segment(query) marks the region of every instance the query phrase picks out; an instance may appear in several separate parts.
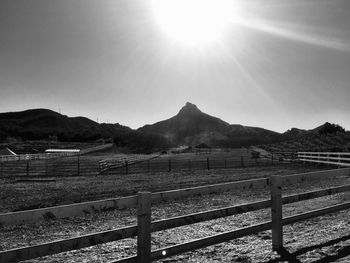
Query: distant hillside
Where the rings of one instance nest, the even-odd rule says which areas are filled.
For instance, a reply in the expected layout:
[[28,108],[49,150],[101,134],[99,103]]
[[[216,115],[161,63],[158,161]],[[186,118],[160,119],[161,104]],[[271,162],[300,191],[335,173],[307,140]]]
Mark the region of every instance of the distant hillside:
[[36,140],[54,138],[63,141],[91,141],[103,138],[113,137],[117,133],[123,131],[130,131],[130,128],[116,124],[99,124],[85,117],[68,117],[47,109],[34,109],[18,112],[0,113],[0,141],[2,142],[10,137],[15,138],[19,138],[23,140]]
[[326,122],[326,123],[314,129],[308,130],[302,130],[294,128],[284,133],[285,140],[282,142],[271,144],[259,145],[266,150],[271,151],[350,151],[350,132],[346,130],[337,124],[333,124]]
[[196,105],[187,102],[185,106],[180,110],[178,114],[171,118],[151,125],[145,125],[138,130],[145,133],[151,133],[161,135],[165,137],[173,143],[176,144],[196,145],[202,143],[212,146],[225,147],[238,147],[262,143],[279,141],[281,138],[279,133],[260,128],[243,126],[241,125],[232,125],[218,118],[209,115],[199,110]]
[[100,124],[84,117],[69,117],[47,109],[35,109],[18,112],[0,113],[0,143],[4,143],[3,146],[10,146],[20,152],[34,153],[36,150],[43,151],[37,144],[47,145],[39,142],[30,149],[16,142],[20,141],[37,140],[46,140],[50,141],[55,140],[66,142],[93,142],[102,139],[106,139],[114,141],[117,147],[126,152],[141,153],[149,153],[163,149],[171,146],[166,139],[162,136],[151,134],[144,134],[140,132],[119,124]]

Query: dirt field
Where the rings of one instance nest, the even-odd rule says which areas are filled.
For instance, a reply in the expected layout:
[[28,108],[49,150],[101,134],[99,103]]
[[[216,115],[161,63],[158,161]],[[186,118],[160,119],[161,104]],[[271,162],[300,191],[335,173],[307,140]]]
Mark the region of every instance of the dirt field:
[[18,211],[72,203],[131,195],[143,190],[153,191],[151,192],[196,186],[255,178],[259,178],[277,174],[283,175],[318,170],[321,168],[314,166],[306,166],[296,165],[281,165],[228,169],[204,170],[191,171],[154,173],[146,174],[113,175],[77,177],[66,177],[44,178],[55,180],[48,182],[27,182],[17,181],[13,179],[4,179],[0,180],[0,212]]
[[[268,231],[205,248],[160,261],[159,262],[291,262],[350,262],[350,235],[348,231],[350,223],[350,210],[331,214],[284,227],[284,237],[286,249],[289,253],[288,258],[282,258],[276,253],[271,251],[271,235]],[[8,227],[3,227],[0,232],[0,250],[8,249],[36,244],[135,224],[136,220],[134,209],[119,211],[110,211],[87,216],[53,220],[32,224]],[[168,246],[234,229],[269,220],[270,216],[270,209],[265,209],[257,211],[214,220],[169,230],[158,232],[152,234],[152,249]],[[258,191],[230,192],[217,195],[208,195],[160,204],[152,208],[152,220],[161,219],[249,202],[270,198],[268,189]],[[112,242],[106,244],[27,261],[25,262],[110,262],[117,259],[134,254],[136,250],[136,239],[127,239],[122,241]],[[349,199],[350,195],[345,193],[292,204],[284,206],[284,216],[290,215],[339,203]],[[229,172],[230,179],[236,179],[268,176],[272,174],[291,174],[305,170],[315,170],[314,166],[306,168],[297,166],[293,167],[275,167],[269,172],[267,168],[263,171],[243,170]],[[331,180],[327,180],[314,183],[305,183],[284,188],[282,193],[285,195],[350,183],[350,177],[341,177]],[[209,181],[216,177],[208,172],[205,177]],[[78,188],[87,186],[90,182],[86,182],[74,186]],[[221,177],[226,178],[228,173],[221,173]],[[165,182],[160,181],[159,188]]]

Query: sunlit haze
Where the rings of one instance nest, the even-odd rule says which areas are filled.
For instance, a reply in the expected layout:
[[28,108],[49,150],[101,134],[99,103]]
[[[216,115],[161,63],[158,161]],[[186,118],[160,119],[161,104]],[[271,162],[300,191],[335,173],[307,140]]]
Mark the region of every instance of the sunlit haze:
[[2,0],[0,4],[0,112],[17,111],[35,108],[48,108],[69,116],[85,116],[97,122],[119,123],[134,128],[166,119],[176,114],[187,101],[196,104],[200,110],[230,123],[261,127],[281,132],[294,127],[311,129],[327,121],[339,124],[350,130],[350,87],[350,1],[346,0],[248,0],[63,0]]
[[160,27],[164,34],[168,35],[174,41],[184,45],[203,46],[221,41],[225,33],[239,16],[241,16],[242,8],[238,1],[226,0],[152,0],[152,10],[158,26]]

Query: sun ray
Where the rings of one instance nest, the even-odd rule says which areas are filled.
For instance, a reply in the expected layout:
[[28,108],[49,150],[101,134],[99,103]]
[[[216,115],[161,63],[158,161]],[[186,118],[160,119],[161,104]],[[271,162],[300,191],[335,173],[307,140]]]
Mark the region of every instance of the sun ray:
[[285,113],[283,110],[279,109],[278,105],[276,103],[268,93],[266,88],[263,87],[254,77],[238,58],[237,54],[236,54],[226,46],[222,44],[220,46],[221,51],[225,54],[225,58],[227,58],[231,60],[234,64],[238,70],[238,71],[248,84],[250,89],[252,89],[255,93],[255,97],[259,97],[261,101],[263,101],[271,107],[277,111],[283,114]]
[[340,38],[335,37],[324,34],[316,33],[317,29],[301,25],[286,23],[276,22],[260,19],[243,19],[245,20],[235,21],[235,23],[248,28],[256,30],[276,36],[282,38],[311,45],[316,46],[342,51],[350,51],[350,45]]

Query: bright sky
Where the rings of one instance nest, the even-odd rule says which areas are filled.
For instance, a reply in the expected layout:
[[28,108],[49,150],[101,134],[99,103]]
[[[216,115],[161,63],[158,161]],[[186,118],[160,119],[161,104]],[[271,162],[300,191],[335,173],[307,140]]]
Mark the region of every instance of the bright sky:
[[350,0],[174,0],[69,0],[1,0],[0,7],[0,112],[16,111],[34,108],[48,108],[70,116],[85,116],[99,122],[115,122],[135,128],[171,117],[188,101],[194,103],[203,111],[230,123],[261,127],[282,132],[292,127],[308,129],[313,128],[327,121],[337,123],[350,130]]

